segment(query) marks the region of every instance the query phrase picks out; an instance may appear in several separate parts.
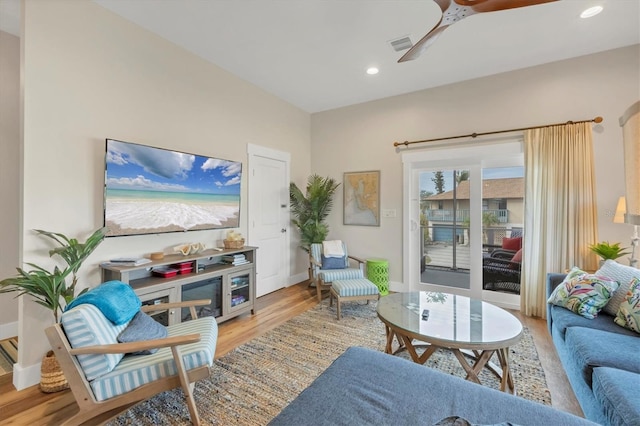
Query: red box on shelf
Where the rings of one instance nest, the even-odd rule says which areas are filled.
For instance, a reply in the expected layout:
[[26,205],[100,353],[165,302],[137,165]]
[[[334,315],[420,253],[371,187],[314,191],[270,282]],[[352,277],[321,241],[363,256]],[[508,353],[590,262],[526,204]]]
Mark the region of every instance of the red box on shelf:
[[153,269],[153,271],[152,271],[154,275],[166,278],[173,277],[177,275],[178,271],[178,269],[171,268],[167,267],[158,267]]
[[171,267],[177,269],[179,274],[187,274],[192,272],[193,270],[193,263],[191,262],[180,262],[182,263],[172,264]]

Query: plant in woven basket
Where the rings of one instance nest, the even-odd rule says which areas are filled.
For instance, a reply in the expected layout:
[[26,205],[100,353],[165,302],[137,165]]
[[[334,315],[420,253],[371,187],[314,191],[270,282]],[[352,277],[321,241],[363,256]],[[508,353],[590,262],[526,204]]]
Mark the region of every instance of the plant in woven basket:
[[339,185],[334,179],[328,177],[324,178],[314,174],[308,178],[306,190],[306,195],[292,182],[290,185],[290,201],[291,211],[294,217],[292,221],[300,233],[300,247],[308,253],[311,243],[321,243],[326,237],[329,231],[328,227],[324,221],[328,216],[333,206],[333,196]]
[[[19,267],[17,276],[0,281],[0,293],[18,292],[18,296],[27,294],[33,297],[35,302],[51,310],[56,323],[59,318],[58,314],[76,297],[77,273],[82,264],[104,239],[107,228],[101,228],[95,231],[83,244],[74,238],[69,238],[62,234],[39,230],[34,230],[40,235],[55,241],[59,246],[49,251],[51,257],[56,255],[63,259],[67,266],[62,269],[56,266],[52,272],[32,263],[27,263],[32,269],[27,271]],[[42,359],[40,389],[46,393],[56,392],[67,389],[69,385],[55,356],[53,351],[49,351]],[[67,277],[71,277],[71,284],[67,285]],[[88,290],[84,289],[80,294]]]
[[[27,270],[17,267],[17,276],[0,280],[0,293],[18,292],[18,296],[27,294],[33,297],[37,303],[51,310],[53,314],[55,322],[58,322],[59,315],[70,302],[76,297],[77,273],[82,264],[104,239],[107,228],[101,228],[95,231],[83,244],[74,238],[69,238],[63,234],[39,230],[35,230],[35,232],[56,242],[59,246],[49,251],[50,258],[56,255],[65,260],[66,266],[61,269],[57,266],[51,271],[32,263],[26,264],[33,269]],[[67,285],[67,277],[71,277],[71,284]],[[84,289],[80,294],[88,290]]]

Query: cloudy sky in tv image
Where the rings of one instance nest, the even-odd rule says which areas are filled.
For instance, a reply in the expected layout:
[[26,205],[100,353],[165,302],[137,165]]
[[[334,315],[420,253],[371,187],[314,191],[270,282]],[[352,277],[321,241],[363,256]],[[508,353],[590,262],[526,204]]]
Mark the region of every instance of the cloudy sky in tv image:
[[242,163],[183,153],[163,149],[109,140],[107,147],[107,177],[106,186],[110,189],[121,189],[145,191],[157,191],[191,193],[230,195],[238,195],[240,191],[241,171]]

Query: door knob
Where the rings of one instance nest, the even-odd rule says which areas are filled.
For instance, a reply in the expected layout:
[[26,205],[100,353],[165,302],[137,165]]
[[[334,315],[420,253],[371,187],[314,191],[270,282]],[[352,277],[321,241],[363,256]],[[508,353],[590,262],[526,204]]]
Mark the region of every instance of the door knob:
[[286,233],[286,228],[282,228],[281,231],[281,233]]

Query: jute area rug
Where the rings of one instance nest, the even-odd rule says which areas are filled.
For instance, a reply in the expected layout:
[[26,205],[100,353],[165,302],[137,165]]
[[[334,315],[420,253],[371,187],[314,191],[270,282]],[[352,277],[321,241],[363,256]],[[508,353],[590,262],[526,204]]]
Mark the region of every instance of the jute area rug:
[[[196,383],[195,397],[202,423],[206,425],[265,425],[273,418],[341,354],[350,346],[361,346],[384,352],[385,342],[384,327],[377,317],[375,309],[376,303],[343,303],[343,319],[336,321],[335,305],[331,309],[325,299],[321,304],[242,346],[215,361],[211,377]],[[175,389],[156,396],[136,406],[112,421],[109,425],[190,425],[188,412],[181,389]],[[518,395],[550,406],[550,395],[534,343],[527,328],[520,343],[510,349],[510,358]],[[464,371],[454,356],[447,351],[438,350],[425,365],[464,378]],[[483,371],[480,377],[483,384],[498,388],[499,382],[489,371]],[[400,356],[408,358],[405,350]]]

